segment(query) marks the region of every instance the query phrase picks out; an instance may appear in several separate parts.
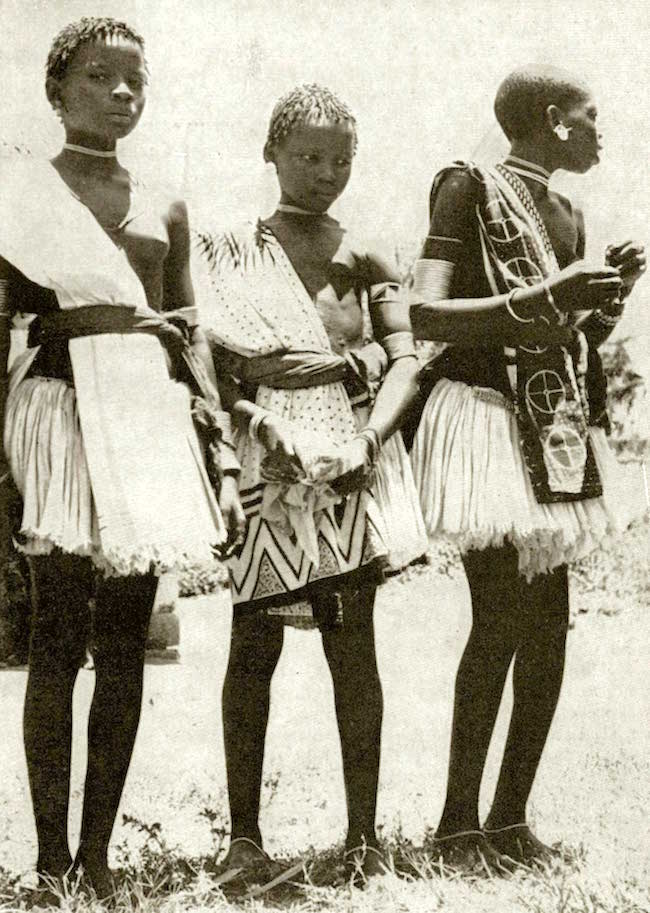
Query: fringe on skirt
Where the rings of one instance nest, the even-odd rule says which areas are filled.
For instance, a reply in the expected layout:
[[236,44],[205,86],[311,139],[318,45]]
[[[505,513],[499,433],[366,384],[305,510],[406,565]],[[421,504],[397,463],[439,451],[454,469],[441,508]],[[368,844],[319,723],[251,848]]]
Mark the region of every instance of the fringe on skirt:
[[171,481],[157,476],[155,449],[150,455],[153,492],[151,503],[143,506],[145,537],[126,544],[120,552],[108,551],[103,543],[84,446],[75,388],[64,380],[35,376],[24,379],[13,388],[7,400],[5,420],[4,444],[14,480],[23,498],[23,513],[18,546],[27,555],[49,554],[55,547],[71,554],[91,557],[96,566],[109,575],[125,575],[157,571],[177,570],[196,563],[210,565],[214,562],[213,545],[218,539],[213,515],[208,505],[208,490],[189,490],[187,512],[192,519],[191,524],[179,529],[174,518],[166,517],[157,508],[155,491]]
[[427,530],[431,537],[446,536],[457,545],[461,552],[512,543],[519,552],[519,570],[527,579],[583,557],[609,537],[625,528],[633,518],[635,499],[638,514],[643,510],[627,485],[602,429],[590,428],[590,439],[603,487],[603,497],[579,501],[539,504],[536,500],[520,448],[516,417],[503,396],[496,391],[469,386],[461,382],[444,379],[436,384],[424,409],[411,454],[413,473]]

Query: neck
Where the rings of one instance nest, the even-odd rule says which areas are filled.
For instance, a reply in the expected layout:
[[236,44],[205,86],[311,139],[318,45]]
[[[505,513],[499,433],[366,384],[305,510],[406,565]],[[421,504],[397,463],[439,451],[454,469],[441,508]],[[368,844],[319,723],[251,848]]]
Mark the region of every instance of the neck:
[[320,212],[308,210],[290,203],[280,201],[276,207],[278,212],[306,216],[316,218],[327,216],[327,212]]
[[525,161],[546,171],[549,177],[556,171],[558,167],[553,154],[551,150],[547,149],[540,143],[534,141],[524,140],[519,141],[514,141],[511,146],[510,155]]
[[76,143],[67,139],[58,158],[78,172],[111,174],[117,172],[120,168],[116,155],[115,149],[109,150],[97,149],[82,142]]

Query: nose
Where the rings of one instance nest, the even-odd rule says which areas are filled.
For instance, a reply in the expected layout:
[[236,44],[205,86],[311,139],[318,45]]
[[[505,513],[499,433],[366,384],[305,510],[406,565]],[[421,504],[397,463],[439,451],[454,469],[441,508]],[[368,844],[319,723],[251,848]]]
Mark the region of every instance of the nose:
[[133,94],[126,82],[122,81],[111,91],[113,96],[122,100],[128,100],[132,98]]
[[334,165],[329,162],[325,161],[322,162],[319,175],[320,179],[329,183],[334,183],[336,176]]

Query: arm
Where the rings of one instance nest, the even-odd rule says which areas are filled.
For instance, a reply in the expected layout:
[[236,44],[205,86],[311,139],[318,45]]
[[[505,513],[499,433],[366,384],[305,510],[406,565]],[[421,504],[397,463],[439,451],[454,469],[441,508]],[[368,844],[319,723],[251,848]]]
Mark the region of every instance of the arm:
[[375,337],[385,348],[389,361],[388,371],[377,394],[367,426],[376,433],[380,445],[396,431],[418,394],[417,378],[419,370],[407,305],[401,295],[400,283],[391,268],[377,258],[369,258],[370,313]]
[[[590,348],[598,348],[608,339],[622,315],[623,308],[621,305],[620,312],[615,316],[611,316],[601,311],[592,311],[581,316],[576,324],[586,337]],[[581,210],[576,207],[574,214],[578,236],[576,251],[578,258],[583,259],[586,248],[586,237],[584,216]]]
[[[194,308],[195,301],[190,272],[190,235],[187,208],[183,202],[175,202],[169,209],[168,228],[170,247],[163,268],[163,310]],[[219,503],[228,531],[228,539],[225,549],[237,542],[243,534],[245,527],[245,518],[238,495],[238,478],[240,467],[235,454],[226,415],[219,429],[221,433],[218,440],[208,446],[213,451],[219,477]],[[202,329],[195,325],[192,329],[191,343],[193,351],[203,369],[211,389],[211,409],[221,410],[221,402],[214,365],[207,340]]]
[[[478,201],[478,191],[474,179],[464,171],[458,170],[445,177],[440,185],[433,186],[430,229],[421,258],[416,262],[412,298],[411,317],[415,332],[420,338],[480,346],[486,339],[501,345],[514,346],[525,344],[561,344],[570,341],[570,331],[557,323],[556,306],[562,312],[594,308],[614,297],[622,286],[618,271],[609,267],[592,267],[580,259],[541,284],[517,289],[514,294],[465,299],[450,299],[455,271],[462,268],[468,256],[476,257],[475,212]],[[548,300],[548,289],[552,292],[552,304]]]
[[8,360],[11,341],[10,331],[12,318],[15,308],[11,303],[17,299],[16,290],[20,290],[19,298],[25,303],[31,291],[27,282],[22,282],[23,278],[7,261],[0,257],[0,430],[2,434],[0,441],[0,611],[6,596],[5,587],[6,583],[4,570],[6,561],[11,552],[12,526],[12,518],[15,514],[15,507],[20,500],[20,496],[14,484],[9,467],[9,463],[2,442],[4,434],[6,403],[8,391]]
[[507,295],[498,295],[482,298],[450,299],[454,275],[476,243],[476,207],[478,203],[478,186],[474,178],[461,169],[450,173],[432,196],[430,226],[421,257],[416,263],[412,295],[411,318],[415,334],[420,338],[469,345],[483,344],[486,339],[507,345],[543,341],[540,328],[527,321],[542,309],[543,299],[541,289],[527,289],[517,293],[517,312],[523,319],[521,323],[513,319],[506,306]]

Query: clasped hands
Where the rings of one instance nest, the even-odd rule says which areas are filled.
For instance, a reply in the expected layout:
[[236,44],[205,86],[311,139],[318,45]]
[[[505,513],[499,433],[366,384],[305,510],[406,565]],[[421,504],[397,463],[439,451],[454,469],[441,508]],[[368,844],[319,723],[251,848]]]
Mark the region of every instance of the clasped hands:
[[336,494],[343,496],[366,487],[372,468],[371,446],[365,438],[359,437],[339,446],[310,448],[300,438],[291,422],[269,413],[259,425],[258,436],[267,452],[262,464],[264,481],[288,485],[308,480],[328,484]]

